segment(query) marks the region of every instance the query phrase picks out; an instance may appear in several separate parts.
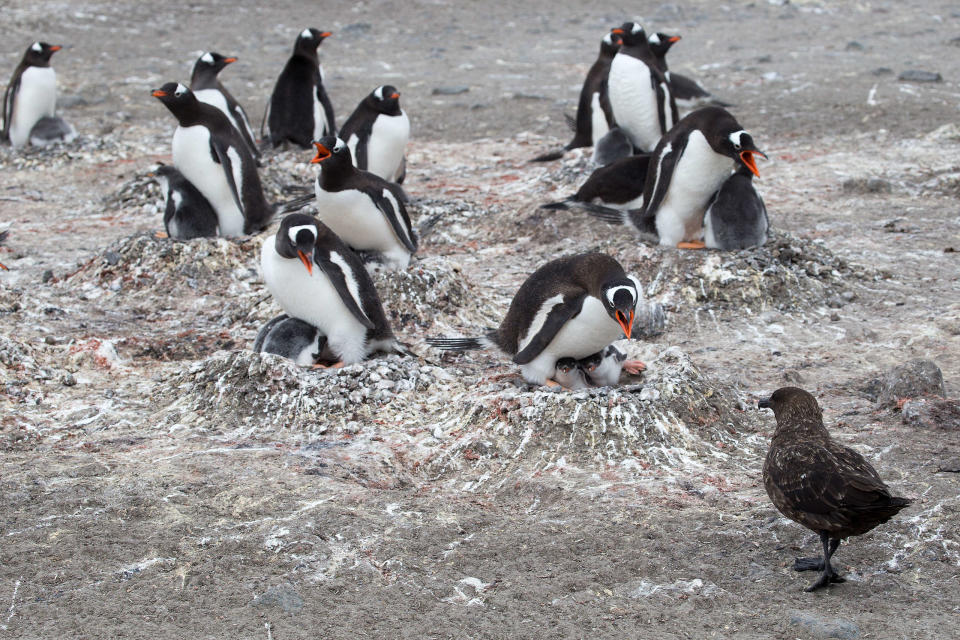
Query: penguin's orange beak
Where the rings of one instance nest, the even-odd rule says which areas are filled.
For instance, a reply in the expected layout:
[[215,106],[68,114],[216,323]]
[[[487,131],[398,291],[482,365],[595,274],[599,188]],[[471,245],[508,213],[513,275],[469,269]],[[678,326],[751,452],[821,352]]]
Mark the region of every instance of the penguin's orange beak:
[[52,45],[50,48],[51,51],[54,52],[58,51],[62,49],[62,46],[60,45]]
[[152,91],[151,95],[158,98],[162,97],[166,97],[168,94],[164,91],[160,89],[157,89]]
[[391,94],[390,98],[392,99],[396,99],[400,97],[400,93],[398,92],[394,92],[396,93]]
[[615,28],[611,30],[611,33],[619,35],[623,35],[625,33],[623,29],[619,28]]
[[230,64],[235,62],[239,59],[235,57],[229,57],[224,59],[224,63],[226,64]]
[[328,158],[332,155],[331,151],[322,144],[317,142],[313,143],[317,149],[317,155],[311,161],[311,163],[320,163],[324,160]]
[[681,40],[681,36],[677,35],[678,36],[673,36],[668,39],[669,44],[670,43],[674,43],[680,40]]
[[302,251],[298,250],[297,252],[300,259],[303,263],[308,271],[309,274],[312,275],[312,263],[309,257]]
[[634,312],[632,309],[629,314],[629,318],[621,311],[617,310],[615,314],[617,322],[621,327],[627,339],[630,339],[631,335],[634,318]]
[[759,177],[759,172],[754,158],[754,154],[758,154],[767,159],[767,156],[763,152],[750,150],[745,150],[740,153],[740,158],[743,163],[755,176]]
[[321,37],[322,37],[326,38],[331,36],[332,34],[332,32],[327,31],[320,33]]

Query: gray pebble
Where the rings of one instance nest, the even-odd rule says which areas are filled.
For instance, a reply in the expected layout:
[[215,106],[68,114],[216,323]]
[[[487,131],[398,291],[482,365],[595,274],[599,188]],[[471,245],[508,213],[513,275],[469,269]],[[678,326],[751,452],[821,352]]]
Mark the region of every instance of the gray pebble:
[[456,95],[468,92],[470,87],[464,86],[443,86],[441,87],[435,87],[431,90],[432,95]]
[[943,81],[943,79],[940,73],[917,70],[907,70],[900,73],[897,80],[908,82],[929,83],[939,83]]
[[47,283],[54,279],[54,274],[51,268],[43,271],[41,278],[42,282]]

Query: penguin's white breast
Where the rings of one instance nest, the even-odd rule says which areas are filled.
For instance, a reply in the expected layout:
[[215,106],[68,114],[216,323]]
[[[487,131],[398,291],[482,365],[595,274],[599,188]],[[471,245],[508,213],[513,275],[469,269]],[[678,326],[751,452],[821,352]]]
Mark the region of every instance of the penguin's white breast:
[[650,77],[650,70],[644,62],[632,56],[618,53],[613,59],[608,79],[608,90],[615,121],[629,134],[635,145],[648,151],[652,150],[659,141],[662,134],[660,128],[656,94],[651,86]]
[[[238,236],[243,234],[244,218],[236,204],[222,165],[214,162],[211,154],[209,129],[201,125],[187,127],[178,127],[173,137],[173,155],[174,165],[208,200],[217,214],[221,235],[226,236]],[[238,190],[242,189],[242,182],[237,181]],[[235,164],[239,157],[230,157]],[[234,167],[236,176],[240,168]]]
[[[609,315],[600,300],[592,296],[586,296],[579,314],[567,321],[544,350],[543,354],[548,354],[557,359],[565,357],[582,358],[600,351],[622,335],[622,329]],[[542,327],[550,310],[563,299],[559,296],[555,296],[544,303],[519,346],[521,351],[529,343]]]
[[316,194],[318,217],[338,235],[342,240],[355,249],[366,250],[388,251],[398,246],[399,242],[384,214],[364,192],[352,189],[334,192],[324,191],[318,188]]
[[402,110],[400,116],[379,115],[373,123],[367,151],[367,170],[386,180],[394,180],[403,159],[410,132],[410,124],[407,116]]
[[30,132],[35,124],[43,117],[55,115],[56,99],[56,76],[52,67],[27,67],[22,73],[19,87],[14,100],[13,116],[10,125],[11,144],[15,147],[23,146],[28,141]]
[[600,92],[593,92],[591,102],[591,129],[592,141],[595,145],[609,130],[607,120],[600,103]]

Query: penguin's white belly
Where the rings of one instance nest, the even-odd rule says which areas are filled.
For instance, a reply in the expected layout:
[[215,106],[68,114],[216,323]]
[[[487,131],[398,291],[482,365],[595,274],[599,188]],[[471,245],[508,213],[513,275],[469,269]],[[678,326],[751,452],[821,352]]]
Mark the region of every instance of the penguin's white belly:
[[56,78],[54,70],[50,67],[27,67],[22,73],[19,87],[14,100],[13,113],[9,127],[10,139],[13,147],[22,147],[28,142],[31,130],[41,118],[55,115],[56,97]]
[[714,194],[731,174],[734,168],[734,161],[729,157],[715,152],[698,129],[690,133],[687,144],[679,160],[676,164],[665,196],[656,213],[656,225],[661,245],[675,246],[678,242],[701,239],[703,231],[703,216]]
[[591,102],[591,129],[592,143],[595,144],[609,131],[609,126],[606,117],[600,103],[600,96],[599,92],[593,92]]
[[[222,165],[214,162],[211,154],[209,130],[205,126],[198,125],[189,127],[177,127],[173,139],[173,157],[174,165],[209,201],[217,215],[221,236],[241,236],[244,231],[244,217],[237,205]],[[235,180],[238,190],[242,188],[242,181],[237,177],[241,170],[239,156],[235,153],[230,157],[234,165]]]
[[389,181],[395,180],[399,171],[404,155],[410,132],[410,124],[407,115],[401,111],[401,115],[395,116],[379,115],[373,124],[367,148],[367,170]]
[[319,219],[332,229],[345,243],[355,249],[389,252],[400,245],[392,227],[383,213],[364,192],[351,189],[335,192],[322,191],[318,186],[316,190],[317,215]]
[[[557,360],[564,357],[580,359],[600,351],[616,340],[623,336],[623,331],[617,322],[610,317],[600,300],[592,296],[587,296],[579,313],[565,324],[541,353],[529,363],[520,367],[524,377],[529,382],[542,384],[555,370]],[[521,351],[536,334],[544,323],[547,313],[537,315],[530,329],[520,344]]]
[[345,361],[358,362],[365,355],[367,330],[354,316],[341,299],[336,289],[318,266],[314,264],[311,275],[299,259],[285,259],[275,252],[275,235],[265,239],[261,253],[261,268],[265,283],[273,296],[287,314],[311,324],[328,337],[328,343],[333,351]]
[[597,386],[612,386],[618,384],[622,368],[622,362],[618,361],[615,356],[607,356],[602,359],[601,363],[590,375],[591,381]]
[[225,97],[218,89],[203,89],[194,92],[198,100],[215,107],[227,116],[228,120],[240,132],[240,125],[230,110]]
[[662,135],[660,124],[656,93],[651,86],[650,70],[645,63],[634,57],[618,53],[614,58],[610,69],[608,81],[608,90],[614,117],[617,123],[629,136],[635,146],[646,151],[654,150]]

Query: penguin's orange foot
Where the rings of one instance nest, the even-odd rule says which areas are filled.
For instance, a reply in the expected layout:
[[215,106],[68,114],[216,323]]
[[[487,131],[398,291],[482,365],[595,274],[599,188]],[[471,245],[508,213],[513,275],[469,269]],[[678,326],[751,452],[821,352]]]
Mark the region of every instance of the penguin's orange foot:
[[547,379],[544,384],[549,387],[556,388],[563,388],[563,386],[559,383],[551,379]]
[[316,369],[338,369],[344,367],[345,365],[344,361],[339,361],[331,365],[317,364],[311,365],[311,368]]
[[154,237],[158,239],[164,239],[169,238],[169,236],[166,232],[162,231],[159,231],[155,232]]
[[0,263],[0,269],[8,271],[9,269],[2,263]]
[[625,360],[623,363],[623,370],[630,374],[634,375],[638,375],[646,369],[646,364],[639,360]]
[[706,246],[704,242],[700,241],[690,241],[686,242],[680,242],[676,245],[678,249],[704,249]]

